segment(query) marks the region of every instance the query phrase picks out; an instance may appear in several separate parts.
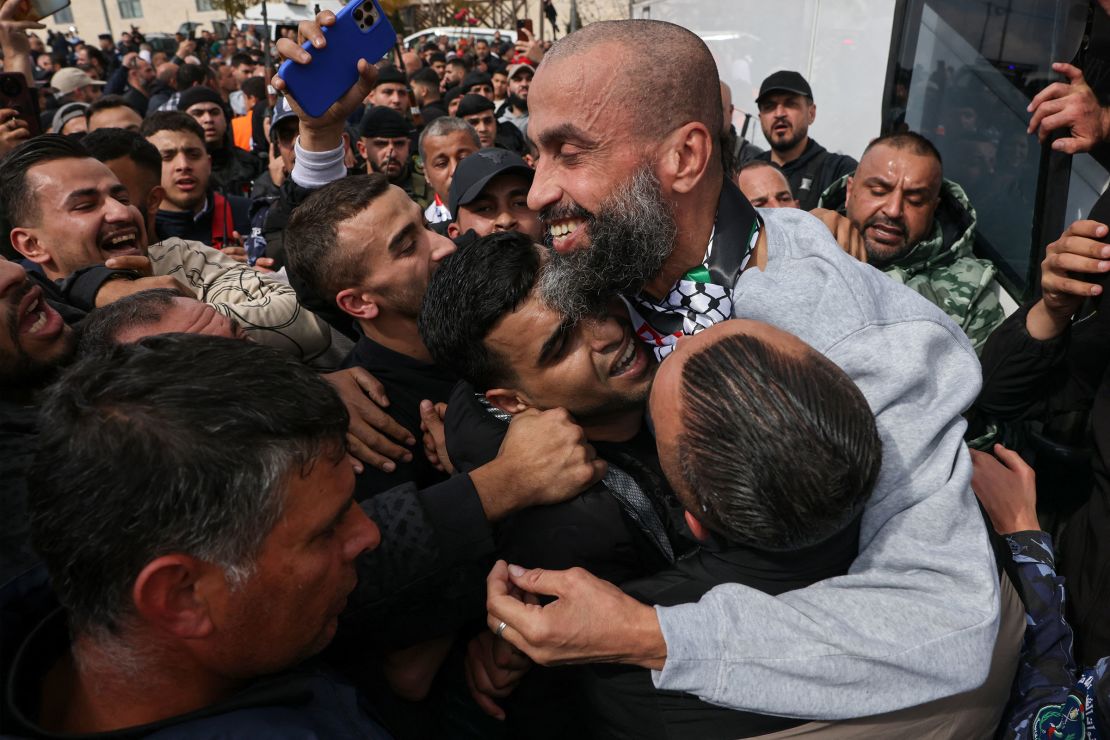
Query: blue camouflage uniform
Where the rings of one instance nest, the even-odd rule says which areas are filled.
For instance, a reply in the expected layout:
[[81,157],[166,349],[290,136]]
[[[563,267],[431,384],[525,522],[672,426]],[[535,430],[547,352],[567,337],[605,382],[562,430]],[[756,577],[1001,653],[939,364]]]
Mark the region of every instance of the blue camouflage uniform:
[[1012,695],[1002,723],[1002,737],[1024,740],[1088,740],[1110,739],[1110,727],[1106,721],[1110,711],[1110,657],[1104,657],[1093,667],[1078,673],[1072,651],[1073,632],[1064,615],[1064,580],[1056,575],[1051,535],[1040,531],[1023,531],[1006,535],[1026,609],[1026,629],[1021,657]]

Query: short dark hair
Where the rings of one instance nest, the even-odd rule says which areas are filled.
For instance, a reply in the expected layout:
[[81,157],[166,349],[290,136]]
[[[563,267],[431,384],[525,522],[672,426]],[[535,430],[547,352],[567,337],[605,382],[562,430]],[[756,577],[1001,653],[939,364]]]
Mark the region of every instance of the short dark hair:
[[179,111],[157,111],[145,118],[141,127],[140,132],[143,137],[149,137],[161,131],[184,131],[194,134],[203,144],[205,140],[204,130],[194,118],[186,113]]
[[125,157],[130,159],[141,168],[146,170],[160,180],[162,166],[161,157],[156,147],[152,144],[140,133],[124,129],[102,128],[87,134],[82,140],[83,145],[91,156],[102,162],[107,162]]
[[447,63],[446,55],[442,52],[438,51],[429,55],[428,62],[429,60],[429,64],[437,62]]
[[256,60],[247,52],[243,51],[239,51],[232,55],[230,61],[230,65],[232,68],[244,65],[245,64],[254,65]]
[[386,191],[390,184],[387,177],[379,172],[346,177],[318,189],[293,211],[286,228],[284,241],[289,269],[320,298],[332,306],[338,292],[358,282],[365,274],[365,262],[362,250],[341,248],[337,239],[337,229],[339,224],[361,212]]
[[91,157],[81,143],[70,137],[57,134],[44,134],[33,138],[16,147],[0,160],[0,208],[9,227],[20,227],[35,223],[39,217],[37,200],[32,189],[28,187],[27,178],[28,171],[34,166],[56,160],[72,158],[85,159]]
[[741,172],[766,168],[774,169],[785,176],[784,172],[780,166],[774,162],[760,159],[753,159],[741,166],[737,172]]
[[260,99],[265,98],[267,94],[267,84],[263,77],[259,76],[255,76],[247,79],[241,84],[241,91],[246,95]]
[[797,353],[784,352],[749,334],[731,335],[688,357],[682,370],[682,431],[678,437],[677,454],[684,484],[695,505],[690,509],[705,525],[731,542],[768,550],[791,550],[815,544],[845,529],[859,515],[871,492],[881,465],[881,444],[872,412],[861,392],[841,369],[813,350]]
[[88,107],[85,112],[86,121],[90,120],[93,115],[101,111],[124,107],[130,107],[122,96],[118,95],[104,95],[88,105]]
[[502,317],[516,308],[531,293],[542,268],[540,248],[527,236],[517,232],[500,232],[483,237],[463,246],[443,260],[433,276],[425,295],[418,321],[418,329],[425,345],[438,366],[450,368],[480,391],[505,384],[516,377],[504,356],[485,345],[485,338]]
[[929,139],[917,132],[908,131],[888,134],[874,138],[868,144],[863,153],[864,156],[875,146],[884,145],[901,150],[907,150],[916,155],[934,158],[943,170],[943,162],[940,152]]
[[180,295],[169,288],[158,288],[135,293],[93,310],[77,325],[78,337],[78,354],[82,356],[106,351],[119,344],[118,337],[125,329],[157,323],[173,305],[173,300]]
[[[304,470],[324,453],[337,461],[344,455],[348,413],[329,383],[286,353],[247,342],[211,336],[176,334],[151,337],[79,360],[48,392],[42,402],[39,450],[28,476],[32,542],[47,566],[55,592],[68,613],[71,629],[78,634],[118,633],[131,614],[130,590],[141,568],[160,555],[178,551],[223,567],[232,584],[248,576],[263,542],[281,516],[290,475]],[[267,388],[266,394],[243,393],[247,386]]]
[[473,64],[468,58],[457,56],[446,62],[448,66],[458,66],[463,68],[467,72],[471,71]]
[[208,77],[208,72],[204,66],[197,64],[183,64],[177,69],[175,78],[178,91],[183,91],[196,85],[204,84]]

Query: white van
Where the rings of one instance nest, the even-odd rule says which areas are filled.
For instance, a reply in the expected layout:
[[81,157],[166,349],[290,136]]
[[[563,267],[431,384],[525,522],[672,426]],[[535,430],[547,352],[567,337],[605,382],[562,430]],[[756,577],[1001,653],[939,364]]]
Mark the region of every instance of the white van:
[[461,39],[465,39],[471,42],[482,40],[492,42],[495,34],[499,33],[501,39],[506,39],[515,43],[517,36],[515,30],[497,29],[482,27],[468,27],[450,26],[448,27],[436,27],[425,29],[404,38],[403,42],[405,49],[409,48],[413,42],[425,43],[430,40],[435,41],[440,36],[447,36],[452,45]]

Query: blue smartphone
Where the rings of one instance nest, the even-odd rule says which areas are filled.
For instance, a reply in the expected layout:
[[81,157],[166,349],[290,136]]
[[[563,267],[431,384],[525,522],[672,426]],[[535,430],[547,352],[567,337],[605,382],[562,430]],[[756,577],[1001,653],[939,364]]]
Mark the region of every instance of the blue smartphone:
[[396,43],[395,31],[376,0],[356,0],[343,7],[337,14],[335,25],[323,28],[327,42],[325,48],[319,50],[306,41],[302,47],[314,57],[307,66],[287,60],[279,67],[278,74],[286,83],[288,91],[306,113],[313,117],[320,117],[354,85],[358,78],[358,60],[364,59],[373,64],[390,52]]

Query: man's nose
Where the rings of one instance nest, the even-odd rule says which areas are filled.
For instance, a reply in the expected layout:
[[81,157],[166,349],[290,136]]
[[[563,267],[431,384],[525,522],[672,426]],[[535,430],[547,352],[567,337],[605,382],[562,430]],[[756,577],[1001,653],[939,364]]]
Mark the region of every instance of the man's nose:
[[904,209],[903,197],[901,192],[896,190],[888,194],[883,204],[882,210],[883,214],[892,219],[901,219]]
[[549,163],[549,158],[541,156],[536,162],[535,170],[532,184],[527,194],[527,205],[530,210],[539,213],[545,208],[557,203],[561,197],[561,189],[558,184],[555,173]]
[[432,262],[437,263],[454,253],[457,249],[456,245],[451,239],[432,232],[434,239],[432,246],[431,258]]
[[356,503],[351,510],[350,536],[345,540],[343,552],[344,558],[349,561],[353,561],[361,553],[375,549],[381,542],[381,532],[375,522],[369,518],[361,508]]
[[599,353],[614,350],[620,345],[624,338],[624,332],[620,323],[614,318],[609,316],[585,320],[584,327],[588,343],[592,350]]

